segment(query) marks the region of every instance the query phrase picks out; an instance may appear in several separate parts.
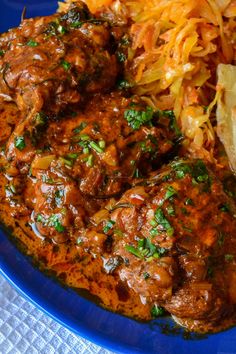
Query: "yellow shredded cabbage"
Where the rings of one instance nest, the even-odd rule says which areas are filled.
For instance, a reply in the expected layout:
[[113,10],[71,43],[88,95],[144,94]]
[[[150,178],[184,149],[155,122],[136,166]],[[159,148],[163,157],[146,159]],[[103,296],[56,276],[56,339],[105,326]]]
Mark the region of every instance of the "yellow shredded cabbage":
[[[183,133],[186,138],[185,144],[192,154],[212,161],[215,141],[215,135],[212,121],[215,121],[215,115],[211,113],[215,101],[216,87],[216,76],[217,66],[221,63],[227,64],[232,63],[236,60],[236,1],[223,0],[107,0],[84,0],[93,12],[97,12],[103,5],[119,15],[122,7],[130,23],[129,32],[132,42],[125,69],[127,79],[135,83],[134,92],[140,95],[154,107],[161,109],[173,109]],[[73,1],[67,0],[64,5],[60,4],[60,10],[64,10]]]

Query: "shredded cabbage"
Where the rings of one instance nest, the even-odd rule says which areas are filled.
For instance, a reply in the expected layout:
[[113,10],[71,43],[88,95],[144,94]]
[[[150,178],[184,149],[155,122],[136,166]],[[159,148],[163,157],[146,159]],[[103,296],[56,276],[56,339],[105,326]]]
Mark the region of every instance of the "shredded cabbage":
[[[212,161],[215,141],[215,135],[212,121],[216,121],[212,109],[216,101],[216,75],[217,67],[220,63],[231,64],[236,60],[236,1],[222,0],[84,0],[93,12],[98,11],[101,6],[105,6],[118,15],[122,7],[130,24],[129,31],[132,42],[125,68],[126,72],[126,79],[135,83],[134,92],[142,96],[145,101],[150,103],[153,108],[164,109],[172,109],[186,138],[185,144],[192,154]],[[65,6],[73,1],[67,0]]]

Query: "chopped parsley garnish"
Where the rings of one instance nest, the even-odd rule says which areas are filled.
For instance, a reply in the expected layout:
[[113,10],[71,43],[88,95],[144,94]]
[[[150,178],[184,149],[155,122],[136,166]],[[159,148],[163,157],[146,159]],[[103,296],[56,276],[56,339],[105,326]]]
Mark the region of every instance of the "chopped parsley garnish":
[[198,160],[197,162],[193,164],[192,171],[192,176],[196,181],[202,183],[200,182],[205,182],[209,180],[209,177],[207,169],[203,161],[202,160]]
[[94,163],[94,158],[92,154],[90,154],[87,159],[86,163],[88,167],[92,167]]
[[38,222],[43,222],[43,216],[40,214],[38,214],[36,220]]
[[90,152],[90,148],[91,149],[100,154],[104,152],[106,145],[105,141],[103,140],[96,142],[92,140],[91,139],[89,135],[85,134],[81,134],[79,137],[80,142],[79,140],[78,144],[81,148],[82,146],[83,152],[84,154],[88,154]]
[[166,231],[168,236],[172,236],[174,232],[174,229],[166,218],[162,209],[160,208],[158,208],[155,212],[155,220],[159,226],[160,225],[162,227],[163,231]]
[[15,143],[15,147],[19,150],[21,151],[24,150],[24,149],[26,146],[25,140],[23,136],[18,136],[17,138],[16,136],[14,143]]
[[60,206],[62,202],[62,199],[64,195],[64,190],[57,190],[55,193],[55,202],[57,206]]
[[82,245],[83,243],[83,241],[81,237],[78,237],[76,241],[77,245]]
[[72,23],[69,25],[73,28],[80,28],[83,24],[83,22],[81,21],[77,21]]
[[34,47],[38,46],[38,44],[35,40],[31,39],[27,42],[27,46]]
[[159,306],[158,306],[155,304],[151,309],[151,316],[154,318],[156,318],[164,315],[165,313],[165,311],[163,307]]
[[64,60],[62,60],[61,65],[67,72],[71,67],[71,64],[68,62]]
[[119,90],[126,89],[128,89],[132,87],[132,84],[127,81],[128,80],[122,79],[117,82],[117,86]]
[[168,116],[170,119],[170,128],[174,131],[177,136],[181,136],[182,134],[180,129],[178,125],[173,111],[163,111],[163,115],[166,116]]
[[120,43],[122,46],[128,46],[130,43],[130,38],[126,35],[124,35],[121,40]]
[[47,219],[46,219],[40,214],[38,214],[36,220],[38,222],[44,223],[42,224],[45,226],[54,227],[57,232],[61,233],[65,231],[65,227],[61,224],[59,217],[57,214],[53,214]]
[[52,226],[53,226],[57,232],[61,233],[65,231],[65,229],[63,225],[61,223],[58,215],[54,214],[55,215],[51,215],[49,219],[49,224],[47,225]]
[[5,51],[4,50],[0,50],[0,57],[2,57],[5,53]]
[[74,162],[73,160],[67,159],[63,157],[60,157],[59,159],[63,165],[71,167],[73,166]]
[[112,220],[108,220],[106,224],[103,229],[103,232],[106,234],[112,229],[115,223],[116,222]]
[[158,247],[151,242],[149,238],[143,238],[138,241],[138,245],[139,246],[135,247],[131,245],[126,245],[125,248],[128,252],[141,259],[145,259],[146,261],[150,261],[154,258],[159,258],[165,254],[166,253],[166,249],[164,248]]
[[74,160],[77,159],[78,155],[77,153],[70,153],[66,155],[66,158]]
[[184,178],[187,174],[190,174],[192,170],[190,165],[181,161],[177,161],[172,163],[172,166],[175,172],[176,176],[176,178],[180,179]]
[[103,153],[104,149],[104,146],[103,148],[98,145],[100,144],[95,143],[97,142],[91,141],[89,145],[90,145],[91,148],[95,151],[99,153]]
[[171,198],[175,195],[177,195],[177,191],[175,190],[173,186],[168,186],[167,189],[164,199],[165,200],[167,200]]
[[204,183],[204,191],[208,191],[210,187],[211,183],[211,179],[208,173],[207,167],[206,166],[202,160],[197,160],[195,163],[191,164],[187,163],[189,162],[181,161],[176,161],[171,164],[172,167],[175,172],[176,178],[180,179],[184,178],[188,173],[192,178],[192,185],[196,185],[200,183]]
[[143,177],[139,169],[137,168],[136,168],[133,173],[133,176],[131,177],[136,178],[138,179]]
[[52,36],[63,35],[66,33],[68,33],[68,29],[66,27],[62,26],[58,20],[49,23],[45,32],[47,35],[48,33],[48,37]]
[[148,124],[150,125],[152,121],[153,115],[153,110],[151,107],[147,106],[145,111],[132,109],[126,110],[124,113],[124,118],[127,120],[129,127],[130,125],[133,130],[138,130],[143,125]]
[[57,29],[59,33],[63,35],[69,31],[64,27],[65,26],[60,25],[59,24]]
[[148,272],[144,272],[143,275],[143,276],[146,281],[149,277],[150,279],[150,274]]
[[79,126],[73,129],[73,133],[78,134],[87,127],[87,123],[85,122],[81,122]]
[[172,205],[168,205],[170,206],[167,206],[166,210],[167,210],[168,215],[173,216],[175,216],[175,211],[173,206]]
[[127,58],[126,59],[126,55],[123,53],[118,51],[116,54],[117,58],[120,63],[125,62]]
[[193,206],[194,204],[193,200],[191,198],[187,198],[185,202],[186,207],[187,206],[189,205]]

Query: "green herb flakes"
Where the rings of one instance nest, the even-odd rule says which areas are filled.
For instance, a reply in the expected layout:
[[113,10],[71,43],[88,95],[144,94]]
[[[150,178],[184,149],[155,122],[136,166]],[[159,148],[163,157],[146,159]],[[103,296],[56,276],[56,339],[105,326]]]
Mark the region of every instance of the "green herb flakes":
[[153,110],[151,107],[147,106],[145,111],[132,109],[126,110],[124,113],[124,117],[127,121],[129,126],[134,130],[138,130],[143,125],[147,125],[145,124],[151,125],[153,116]]
[[157,318],[164,315],[165,313],[165,312],[164,308],[155,304],[151,309],[151,312],[150,310],[152,318]]
[[61,65],[64,69],[64,70],[68,71],[71,67],[71,64],[68,62],[64,60],[62,60]]
[[14,143],[15,143],[15,147],[19,150],[21,151],[25,149],[26,145],[25,140],[23,136],[18,136],[17,138],[16,136]]
[[33,47],[37,47],[39,45],[35,40],[31,39],[26,43],[28,45],[26,46]]
[[143,238],[138,241],[138,244],[136,248],[132,245],[126,245],[125,248],[128,252],[141,259],[145,259],[147,261],[151,261],[152,259],[159,258],[165,254],[166,253],[166,249],[157,246],[153,244],[149,238]]
[[106,224],[103,229],[103,232],[106,234],[112,229],[115,223],[113,220],[108,220]]

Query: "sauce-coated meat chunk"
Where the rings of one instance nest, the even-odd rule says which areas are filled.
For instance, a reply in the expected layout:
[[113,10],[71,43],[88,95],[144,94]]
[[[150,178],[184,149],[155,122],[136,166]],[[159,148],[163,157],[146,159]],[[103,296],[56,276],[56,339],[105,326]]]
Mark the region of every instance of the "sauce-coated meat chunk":
[[[146,107],[143,103],[123,97],[118,93],[102,97],[99,95],[93,98],[86,108],[86,113],[81,112],[65,118],[59,122],[51,122],[48,128],[45,139],[41,141],[37,149],[30,150],[32,155],[26,153],[27,147],[21,151],[22,158],[27,159],[31,172],[36,180],[36,189],[32,196],[36,200],[34,210],[36,214],[40,213],[39,207],[44,215],[42,220],[43,234],[47,236],[53,235],[51,225],[45,220],[53,217],[56,204],[56,195],[69,184],[73,191],[71,195],[77,196],[80,201],[78,205],[90,205],[93,212],[97,211],[108,198],[119,197],[121,193],[131,185],[132,179],[147,175],[158,165],[163,157],[174,148],[177,137],[171,126],[171,121],[168,117],[156,116],[152,111],[152,118],[148,124],[141,124],[138,130],[132,128],[125,117],[126,113],[130,111],[130,105],[135,104],[136,113],[143,112]],[[78,229],[78,218],[71,217],[62,225],[69,226],[70,230]],[[70,203],[76,210],[75,200],[68,198],[66,202],[64,196],[61,200],[60,209],[67,208]],[[83,218],[83,213],[81,207],[76,213]],[[58,172],[63,177],[57,176]]]
[[19,136],[27,135],[34,146],[33,138],[40,130],[37,117],[42,112],[46,114],[49,120],[54,119],[69,105],[79,104],[90,94],[109,90],[115,84],[118,68],[116,57],[112,52],[111,38],[108,23],[94,19],[83,2],[72,5],[67,13],[32,19],[24,20],[19,28],[11,30],[0,37],[0,47],[2,55],[0,59],[1,74],[0,83],[0,95],[3,99],[15,101],[19,109],[23,112],[23,120],[20,120],[8,143],[7,150],[8,159],[17,160],[18,154],[14,147],[14,141]]
[[[103,233],[107,236],[100,247],[100,253],[108,260],[104,264],[105,270],[115,272],[131,288],[140,295],[142,302],[164,307],[169,312],[179,321],[193,329],[203,328],[210,330],[219,326],[227,325],[228,318],[234,314],[236,305],[235,286],[230,280],[236,269],[236,244],[235,240],[236,226],[236,211],[234,201],[226,194],[220,181],[213,172],[202,160],[189,161],[181,160],[170,164],[139,185],[127,191],[120,200],[107,208],[107,213],[100,213],[103,219],[91,218],[96,227],[90,227],[86,233],[80,235],[82,242],[88,243],[93,251],[93,241],[94,235]],[[111,267],[111,259],[119,259],[115,266]],[[109,250],[106,246],[109,240]]]

